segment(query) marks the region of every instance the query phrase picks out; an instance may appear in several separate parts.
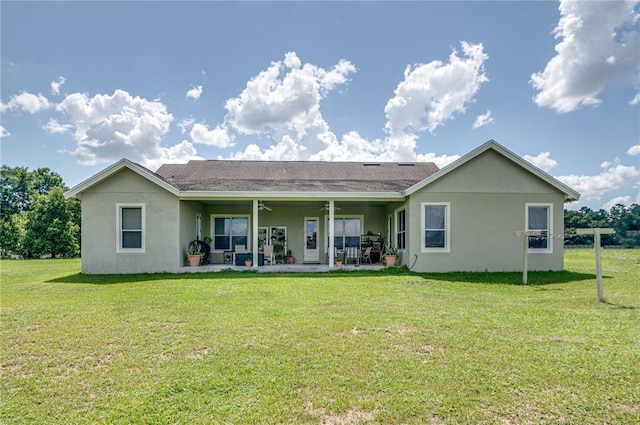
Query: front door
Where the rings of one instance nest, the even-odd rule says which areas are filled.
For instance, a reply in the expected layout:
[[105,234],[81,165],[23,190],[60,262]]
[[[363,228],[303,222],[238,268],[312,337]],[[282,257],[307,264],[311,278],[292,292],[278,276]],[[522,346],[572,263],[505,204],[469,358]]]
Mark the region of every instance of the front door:
[[318,235],[318,228],[319,218],[305,218],[305,227],[304,254],[304,262],[316,263],[319,262]]

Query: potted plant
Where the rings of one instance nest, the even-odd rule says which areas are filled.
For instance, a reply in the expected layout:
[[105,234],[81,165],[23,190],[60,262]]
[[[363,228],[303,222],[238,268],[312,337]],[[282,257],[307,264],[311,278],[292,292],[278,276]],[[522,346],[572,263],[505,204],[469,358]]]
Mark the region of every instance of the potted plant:
[[249,258],[248,257],[245,261],[245,266],[247,267],[251,267],[252,265],[252,260]]
[[335,264],[337,268],[341,268],[343,264],[343,260],[340,258],[336,258],[335,263]]
[[295,263],[295,259],[292,254],[292,251],[290,250],[288,250],[287,254],[288,262],[289,264],[293,264]]
[[200,263],[203,256],[200,246],[196,241],[192,241],[188,247],[187,256],[188,262],[190,266],[199,266]]
[[284,245],[281,243],[277,242],[273,244],[273,248],[276,261],[281,263],[282,262],[284,257],[283,255],[284,249]]
[[396,264],[398,255],[398,251],[396,247],[392,245],[390,245],[387,249],[384,255],[385,265],[388,267],[397,265]]

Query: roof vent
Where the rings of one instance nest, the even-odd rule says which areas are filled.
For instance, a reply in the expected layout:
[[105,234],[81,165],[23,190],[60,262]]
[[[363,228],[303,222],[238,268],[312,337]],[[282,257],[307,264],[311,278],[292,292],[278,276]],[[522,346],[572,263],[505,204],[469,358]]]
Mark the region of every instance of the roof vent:
[[396,165],[401,166],[415,166],[415,163],[399,163]]
[[367,166],[379,166],[382,164],[378,163],[365,163],[362,165]]

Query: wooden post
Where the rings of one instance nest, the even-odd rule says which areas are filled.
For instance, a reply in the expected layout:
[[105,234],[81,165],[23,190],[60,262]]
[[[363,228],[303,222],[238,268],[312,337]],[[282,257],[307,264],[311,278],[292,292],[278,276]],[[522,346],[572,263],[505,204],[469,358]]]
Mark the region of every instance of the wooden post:
[[586,235],[590,234],[594,235],[594,243],[596,267],[597,294],[599,302],[604,302],[603,289],[603,282],[601,260],[601,234],[611,234],[615,233],[614,228],[576,228],[576,234],[581,235]]
[[517,231],[513,232],[514,236],[522,237],[524,242],[523,247],[523,277],[522,281],[525,286],[528,282],[528,248],[529,236],[547,236],[543,232],[539,231]]

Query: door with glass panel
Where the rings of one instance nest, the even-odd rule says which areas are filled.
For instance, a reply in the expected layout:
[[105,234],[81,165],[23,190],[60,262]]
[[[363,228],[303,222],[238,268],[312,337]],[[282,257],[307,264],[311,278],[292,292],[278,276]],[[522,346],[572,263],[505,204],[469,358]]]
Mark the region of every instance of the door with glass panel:
[[304,262],[319,262],[318,235],[318,218],[305,218],[304,229],[305,227],[304,254]]

